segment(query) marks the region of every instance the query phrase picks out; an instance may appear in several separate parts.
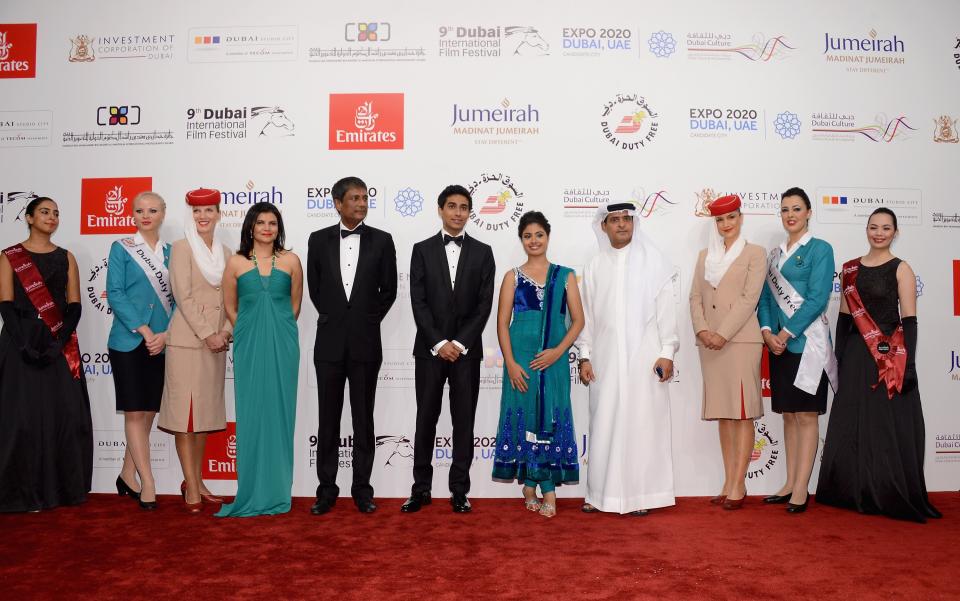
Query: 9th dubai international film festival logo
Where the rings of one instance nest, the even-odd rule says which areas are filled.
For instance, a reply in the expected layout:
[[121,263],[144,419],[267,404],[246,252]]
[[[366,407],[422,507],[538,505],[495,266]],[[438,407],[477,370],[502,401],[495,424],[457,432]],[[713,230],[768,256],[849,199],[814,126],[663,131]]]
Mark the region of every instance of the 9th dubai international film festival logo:
[[785,36],[781,35],[769,37],[761,33],[754,33],[749,42],[734,42],[739,36],[726,32],[703,31],[688,33],[686,37],[687,57],[692,60],[724,60],[729,61],[739,59],[757,63],[767,63],[773,61],[778,61],[788,57],[796,48],[788,43]]
[[658,114],[650,108],[645,98],[635,94],[617,94],[615,98],[604,105],[600,125],[604,136],[608,143],[622,150],[638,150],[645,147],[655,139],[659,130],[659,123]]
[[508,25],[510,26],[439,26],[439,58],[498,58],[502,56],[547,56],[550,52],[550,45],[543,37],[539,29],[534,26]]
[[254,105],[234,107],[203,107],[199,106],[187,109],[186,136],[187,141],[224,142],[236,140],[282,138],[293,137],[295,133],[295,124],[289,112],[277,105]]
[[520,192],[510,176],[500,173],[483,173],[479,179],[474,181],[468,188],[474,201],[474,207],[470,215],[470,219],[478,230],[487,231],[504,231],[509,229],[518,222],[524,211],[523,192]]

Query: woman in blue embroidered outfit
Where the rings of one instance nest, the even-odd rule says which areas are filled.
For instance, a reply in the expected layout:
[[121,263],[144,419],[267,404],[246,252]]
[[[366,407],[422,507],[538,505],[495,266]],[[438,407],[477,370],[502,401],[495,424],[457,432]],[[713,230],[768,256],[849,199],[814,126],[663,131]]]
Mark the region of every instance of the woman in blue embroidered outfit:
[[[579,479],[578,455],[570,399],[570,375],[567,353],[584,325],[583,311],[575,275],[572,269],[549,263],[546,256],[551,226],[541,212],[524,213],[519,222],[519,235],[528,259],[525,264],[506,273],[500,291],[497,324],[498,337],[504,359],[504,370],[501,406],[493,473],[493,480],[506,482],[519,481],[523,483],[523,494],[526,508],[547,517],[556,515],[556,485],[577,483]],[[537,497],[537,485],[543,494],[542,504]]]

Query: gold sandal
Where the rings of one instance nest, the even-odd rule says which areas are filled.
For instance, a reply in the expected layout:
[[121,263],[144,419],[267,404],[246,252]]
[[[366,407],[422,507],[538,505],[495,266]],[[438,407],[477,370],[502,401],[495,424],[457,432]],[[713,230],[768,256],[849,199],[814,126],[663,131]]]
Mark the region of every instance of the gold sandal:
[[551,518],[555,517],[556,513],[556,505],[547,503],[542,503],[539,512],[540,515],[547,518]]

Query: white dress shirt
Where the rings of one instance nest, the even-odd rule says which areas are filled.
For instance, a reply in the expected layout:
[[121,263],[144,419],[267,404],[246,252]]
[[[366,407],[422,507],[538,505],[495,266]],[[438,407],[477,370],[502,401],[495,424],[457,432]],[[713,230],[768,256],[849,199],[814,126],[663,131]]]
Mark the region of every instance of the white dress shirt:
[[[455,290],[456,280],[456,275],[462,247],[451,241],[445,245],[445,250],[451,285]],[[445,339],[439,342],[431,349],[431,353],[436,356],[438,352],[449,340]],[[453,344],[460,350],[463,355],[467,354],[468,350],[463,344],[456,340],[452,340]],[[462,231],[459,236],[455,236],[443,228],[440,233],[441,241],[444,235],[463,238],[465,235]]]
[[[356,268],[359,255],[361,240],[361,235],[352,235],[345,237],[341,236],[340,243],[340,266],[341,274],[345,295],[348,301],[350,299],[353,285],[356,273]],[[339,231],[353,231],[357,228],[347,228],[341,221]],[[357,227],[363,226],[362,221]]]

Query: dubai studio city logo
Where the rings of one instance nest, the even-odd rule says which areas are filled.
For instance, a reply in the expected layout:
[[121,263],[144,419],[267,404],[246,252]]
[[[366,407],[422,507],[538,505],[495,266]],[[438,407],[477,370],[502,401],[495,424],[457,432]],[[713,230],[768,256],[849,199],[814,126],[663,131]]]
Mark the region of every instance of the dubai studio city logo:
[[774,130],[781,139],[790,140],[795,139],[800,133],[802,124],[797,113],[786,111],[777,114],[773,122]]
[[763,63],[779,61],[789,57],[796,48],[787,42],[786,36],[781,35],[769,37],[761,33],[754,33],[748,42],[735,42],[736,35],[726,32],[715,32],[705,31],[688,33],[686,37],[687,57],[692,60],[745,60],[757,63]]
[[701,108],[689,108],[689,121],[690,137],[697,138],[727,138],[733,135],[745,136],[765,134],[765,115],[764,111],[750,108],[699,107]]
[[93,37],[85,34],[80,34],[69,39],[70,47],[67,60],[71,63],[89,63],[97,60],[116,59],[124,59],[158,61],[173,60],[174,42],[175,34],[149,34],[145,35],[124,33],[125,34],[112,34]]
[[484,173],[468,187],[474,202],[474,206],[469,218],[478,230],[489,231],[506,231],[511,229],[519,220],[524,211],[524,193],[520,191],[509,175],[498,173]]
[[[342,45],[328,47],[310,47],[308,53],[308,61],[313,62],[424,62],[427,55],[424,46],[408,45],[394,35],[394,27],[390,22],[371,20],[372,21],[348,22],[342,25]],[[324,35],[324,40],[332,39],[334,35]]]
[[576,26],[578,27],[564,27],[562,31],[562,56],[600,56],[606,54],[619,54],[632,52],[633,30],[628,28],[611,27]]
[[404,149],[404,93],[372,93],[370,94],[329,94],[329,150]]
[[469,107],[454,103],[452,117],[449,127],[454,135],[470,140],[475,144],[517,144],[541,133],[540,126],[540,110],[529,103],[525,106],[513,107],[509,99],[503,98],[498,105],[489,106]]
[[659,123],[658,114],[652,110],[644,97],[636,94],[617,94],[615,98],[605,104],[601,117],[600,125],[604,137],[608,143],[622,150],[638,150],[645,147],[655,139],[659,130]]
[[892,118],[882,113],[876,115],[872,121],[865,120],[852,113],[822,112],[812,113],[811,120],[812,140],[837,142],[868,141],[878,143],[888,143],[910,139],[911,135],[916,129],[909,124],[907,117],[902,114]]
[[779,214],[781,194],[777,192],[769,192],[758,190],[747,190],[743,191],[729,190],[717,192],[712,188],[704,188],[694,194],[696,199],[694,207],[694,215],[698,217],[710,217],[709,206],[716,199],[726,195],[735,194],[741,198],[741,211],[746,215],[774,215]]
[[298,28],[294,26],[236,26],[234,27],[215,27],[191,28],[188,32],[188,48],[187,57],[189,62],[246,62],[291,61],[296,60],[298,51]]
[[498,58],[504,56],[545,56],[550,54],[550,46],[537,27],[528,25],[488,26],[440,26],[438,55],[442,58]]
[[933,141],[939,143],[956,143],[960,142],[957,131],[957,125],[958,119],[954,118],[950,115],[942,115],[933,120],[934,126]]
[[658,58],[668,58],[676,52],[677,42],[672,33],[661,30],[651,34],[647,41],[648,51]]
[[0,24],[0,78],[34,78],[36,74],[37,25],[33,23],[25,24]]
[[186,141],[219,142],[253,139],[287,138],[295,136],[295,123],[290,113],[279,105],[264,104],[232,107],[205,107],[199,106],[186,109]]
[[50,145],[52,134],[52,111],[46,110],[24,110],[20,111],[0,111],[0,147],[37,147]]
[[127,234],[136,232],[136,227],[133,221],[131,200],[141,192],[152,190],[152,177],[122,177],[120,178],[83,178],[81,184],[81,212],[80,233],[84,235],[91,234]]
[[864,225],[875,208],[883,206],[889,208],[896,212],[899,224],[903,226],[922,225],[922,191],[917,189],[829,187],[817,188],[816,196],[819,200],[816,213],[818,222],[832,224]]
[[905,65],[905,43],[895,34],[889,37],[881,36],[876,30],[871,28],[864,37],[832,35],[828,32],[824,32],[824,44],[822,53],[827,63],[839,64],[843,66],[847,72],[874,73],[886,73],[891,65]]
[[175,136],[171,128],[164,129],[156,127],[156,123],[148,124],[144,122],[142,106],[135,104],[119,104],[96,106],[94,122],[98,129],[78,128],[63,132],[61,143],[63,147],[97,147],[120,146],[162,145],[174,144]]
[[423,209],[424,199],[420,191],[408,187],[403,189],[399,190],[394,200],[395,209],[401,216],[408,217],[413,217],[420,213]]

